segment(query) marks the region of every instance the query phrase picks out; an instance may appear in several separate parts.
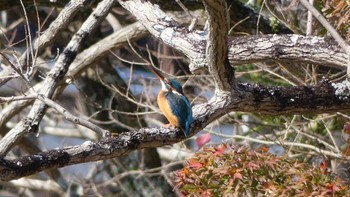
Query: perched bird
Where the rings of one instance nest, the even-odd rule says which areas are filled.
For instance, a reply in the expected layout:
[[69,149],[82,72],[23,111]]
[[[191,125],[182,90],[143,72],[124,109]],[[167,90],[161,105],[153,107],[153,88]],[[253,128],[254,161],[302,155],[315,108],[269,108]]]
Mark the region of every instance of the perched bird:
[[159,78],[162,85],[162,88],[159,93],[157,99],[158,105],[164,115],[172,126],[179,128],[183,131],[187,138],[189,131],[189,127],[192,121],[192,109],[189,100],[184,96],[181,84],[177,81],[173,79],[169,79],[165,78],[162,74],[151,66],[149,66],[150,70]]

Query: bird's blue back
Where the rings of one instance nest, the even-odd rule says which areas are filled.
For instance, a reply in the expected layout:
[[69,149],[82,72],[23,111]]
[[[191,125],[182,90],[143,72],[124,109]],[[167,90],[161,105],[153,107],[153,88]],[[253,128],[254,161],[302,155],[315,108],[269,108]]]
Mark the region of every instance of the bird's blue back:
[[192,109],[189,101],[183,94],[182,87],[176,80],[172,79],[169,80],[169,81],[176,91],[181,94],[181,95],[171,92],[166,93],[165,97],[169,102],[169,104],[173,114],[176,116],[180,125],[179,125],[184,132],[186,137],[188,136],[189,130],[190,125],[192,121]]

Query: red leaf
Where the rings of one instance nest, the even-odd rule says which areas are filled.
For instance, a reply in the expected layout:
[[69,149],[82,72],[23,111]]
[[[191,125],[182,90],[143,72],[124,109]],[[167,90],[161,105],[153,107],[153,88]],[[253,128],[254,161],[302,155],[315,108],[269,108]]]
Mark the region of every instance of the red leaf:
[[227,147],[227,145],[226,144],[222,144],[222,145],[215,147],[215,150],[214,155],[220,155],[225,152],[225,151]]
[[243,178],[241,174],[242,173],[236,172],[233,177],[235,178],[233,179],[238,179],[242,180]]
[[346,134],[350,134],[350,123],[348,122],[344,124],[344,133]]
[[212,196],[211,192],[209,190],[205,190],[202,194],[203,197],[208,197]]
[[198,137],[197,137],[196,141],[196,145],[200,148],[204,146],[206,144],[211,140],[211,135],[208,133],[202,135]]
[[326,174],[328,169],[328,165],[327,161],[328,163],[327,159],[326,161],[320,163],[320,168],[323,173]]
[[269,147],[265,146],[262,146],[261,149],[262,151],[267,153],[269,151]]
[[194,159],[190,159],[188,162],[189,167],[192,168],[196,168],[194,169],[199,168],[203,166],[203,164],[199,162]]
[[249,162],[247,166],[250,170],[250,171],[254,171],[253,170],[258,168],[260,166],[252,162]]
[[203,164],[198,162],[199,163],[194,163],[190,165],[190,168],[199,168],[203,166]]
[[333,184],[331,184],[327,186],[331,193],[332,192],[333,193],[340,190],[341,189],[337,186]]

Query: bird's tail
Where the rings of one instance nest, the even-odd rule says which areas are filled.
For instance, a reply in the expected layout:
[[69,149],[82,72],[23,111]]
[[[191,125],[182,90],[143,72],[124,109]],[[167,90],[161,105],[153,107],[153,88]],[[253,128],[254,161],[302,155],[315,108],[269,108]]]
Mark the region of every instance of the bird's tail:
[[185,127],[183,130],[184,130],[184,134],[186,138],[188,137],[190,124],[189,122],[186,122]]

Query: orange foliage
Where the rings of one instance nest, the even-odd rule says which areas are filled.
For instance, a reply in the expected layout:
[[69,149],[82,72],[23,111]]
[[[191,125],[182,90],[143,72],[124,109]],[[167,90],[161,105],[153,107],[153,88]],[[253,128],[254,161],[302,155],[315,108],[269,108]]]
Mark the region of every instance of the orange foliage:
[[237,148],[225,144],[214,147],[204,147],[203,151],[196,153],[194,157],[188,160],[187,165],[181,170],[175,172],[177,185],[182,195],[189,196],[262,196],[260,195],[274,196],[346,196],[348,192],[348,187],[341,181],[328,173],[324,173],[324,170],[319,167],[314,167],[310,165],[296,161],[293,161],[285,156],[279,157],[271,154],[263,150],[256,151],[243,148]]

